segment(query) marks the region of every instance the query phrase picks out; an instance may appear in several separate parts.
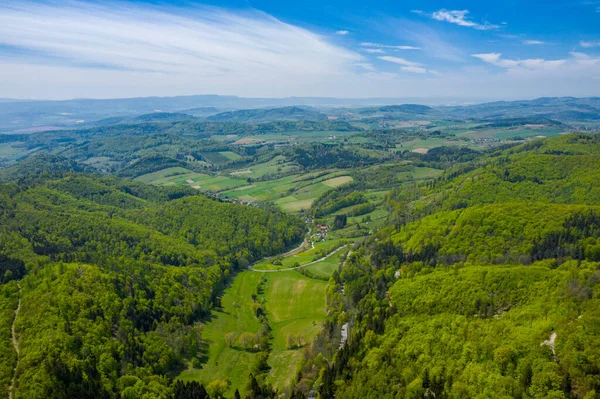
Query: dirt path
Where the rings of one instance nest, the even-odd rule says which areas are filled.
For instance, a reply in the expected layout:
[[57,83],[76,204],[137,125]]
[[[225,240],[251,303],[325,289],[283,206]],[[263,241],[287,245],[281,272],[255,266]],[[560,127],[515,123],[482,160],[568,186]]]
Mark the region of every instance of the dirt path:
[[293,270],[305,267],[325,260],[346,247],[347,247],[347,245],[343,245],[330,253],[324,257],[323,257],[319,259],[299,266],[279,269],[273,270],[258,270],[251,267],[248,269],[255,272],[268,273],[276,272],[287,271]]
[[549,339],[541,343],[540,346],[544,346],[545,345],[549,347],[554,355],[555,355],[555,343],[557,335],[556,332],[552,332]]
[[13,399],[13,395],[15,379],[18,365],[19,361],[19,344],[18,340],[16,336],[15,328],[15,324],[20,311],[21,305],[21,287],[18,283],[19,292],[19,296],[18,305],[15,311],[15,317],[11,326],[12,342],[14,348],[17,355],[17,362],[16,362],[8,392],[9,399]]

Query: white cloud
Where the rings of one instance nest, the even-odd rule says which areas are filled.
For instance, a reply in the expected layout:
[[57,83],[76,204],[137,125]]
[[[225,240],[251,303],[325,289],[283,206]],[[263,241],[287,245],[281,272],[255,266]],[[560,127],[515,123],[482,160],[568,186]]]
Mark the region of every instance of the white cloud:
[[[351,73],[354,64],[363,58],[360,54],[335,45],[310,31],[280,21],[266,14],[253,10],[232,12],[216,7],[179,8],[175,7],[109,3],[54,2],[34,3],[16,1],[9,4],[0,2],[0,44],[19,51],[0,53],[0,76],[19,65],[33,65],[39,75],[32,77],[24,74],[21,81],[36,81],[38,85],[51,87],[69,78],[58,73],[74,76],[87,75],[86,87],[116,85],[127,88],[126,93],[143,93],[145,84],[173,84],[188,81],[187,89],[197,92],[222,91],[232,87],[238,87],[285,84],[290,81],[313,82]],[[111,82],[101,82],[99,71],[110,71]],[[0,92],[7,94],[5,89],[11,82],[0,80]]]
[[600,40],[595,40],[597,41],[580,41],[580,46],[584,48],[588,48],[599,47],[600,45]]
[[380,49],[374,49],[369,48],[361,50],[367,53],[374,54],[385,54],[385,51],[384,51]]
[[384,48],[388,49],[405,50],[420,50],[420,47],[409,46],[405,45],[386,45],[377,43],[367,42],[363,42],[359,44],[364,47]]
[[449,61],[458,62],[464,61],[464,54],[463,50],[456,46],[456,41],[452,41],[436,30],[431,28],[428,24],[420,23],[404,19],[391,19],[389,24],[397,26],[393,33],[401,39],[416,43],[420,47],[424,53],[430,57]]
[[402,71],[409,72],[413,73],[424,74],[428,72],[427,69],[422,67],[406,66],[407,67],[402,67],[400,68]]
[[483,54],[473,54],[472,56],[490,64],[503,68],[511,69],[515,68],[536,69],[544,69],[555,68],[563,64],[567,61],[563,59],[555,60],[533,59],[515,60],[502,58],[502,53],[485,53]]
[[486,21],[480,24],[467,19],[469,12],[468,10],[451,10],[441,9],[430,14],[420,10],[412,10],[412,12],[421,15],[430,17],[435,20],[440,21],[447,22],[461,26],[473,28],[479,30],[491,30],[500,28],[499,25],[492,24]]
[[337,35],[348,35],[350,32],[347,30],[339,30],[335,32]]
[[[479,67],[453,64],[445,61],[462,61],[469,54],[458,48],[456,42],[431,28],[428,24],[404,20],[386,19],[387,37],[399,43],[415,44],[428,58],[427,65],[412,61],[410,56],[377,60],[377,67],[385,61],[391,71],[379,71],[366,60],[366,50],[399,51],[417,48],[412,46],[381,47],[376,42],[360,47],[360,52],[346,49],[313,32],[280,21],[266,14],[253,10],[230,11],[213,7],[187,7],[137,5],[123,2],[87,2],[48,0],[41,1],[11,0],[0,3],[0,94],[5,97],[24,98],[45,98],[163,96],[208,93],[257,97],[310,96],[365,97],[468,97],[509,98],[568,95],[578,96],[595,95],[600,91],[600,59],[583,53],[572,53],[563,64],[552,67],[552,61],[534,59],[512,60],[489,54],[483,58],[504,66],[500,72],[487,67],[482,62]],[[436,70],[435,58],[443,59],[444,71],[443,79]],[[373,52],[375,56],[388,54]]]
[[376,70],[374,66],[370,63],[355,63],[354,65],[358,67],[362,68],[368,71],[374,71]]
[[600,57],[593,57],[587,54],[579,52],[571,52],[570,54],[573,58],[572,62],[578,66],[583,67],[595,67],[600,65]]
[[425,67],[420,63],[415,62],[407,60],[403,58],[391,56],[380,56],[379,59],[385,61],[401,65],[400,70],[406,72],[420,74],[424,74],[429,73],[435,75],[439,75],[438,71],[430,70]]
[[394,63],[405,66],[412,67],[417,67],[421,66],[421,64],[407,60],[403,58],[392,56],[380,56],[379,59],[382,60]]
[[542,45],[546,43],[544,41],[536,40],[525,40],[524,39],[523,44],[530,45]]

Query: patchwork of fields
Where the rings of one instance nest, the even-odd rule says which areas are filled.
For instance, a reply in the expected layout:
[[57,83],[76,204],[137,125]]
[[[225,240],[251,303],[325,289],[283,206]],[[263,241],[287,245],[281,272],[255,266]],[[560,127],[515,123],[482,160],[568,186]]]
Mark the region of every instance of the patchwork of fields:
[[202,190],[218,192],[223,190],[232,189],[247,184],[246,180],[237,179],[222,175],[217,176],[194,172],[181,167],[173,167],[140,176],[135,179],[142,182],[160,185],[188,185]]

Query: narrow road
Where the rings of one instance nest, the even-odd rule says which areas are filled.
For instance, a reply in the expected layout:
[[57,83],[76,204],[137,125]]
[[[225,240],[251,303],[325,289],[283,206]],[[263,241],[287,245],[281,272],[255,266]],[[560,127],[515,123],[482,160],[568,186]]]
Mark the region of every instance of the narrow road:
[[16,362],[8,392],[9,399],[13,399],[13,395],[15,379],[18,365],[19,361],[19,343],[15,331],[15,327],[16,321],[20,311],[21,305],[21,287],[18,283],[19,293],[18,305],[15,311],[15,317],[11,326],[12,342],[14,348],[17,355],[17,362]]
[[330,253],[324,257],[314,261],[301,265],[294,267],[285,268],[273,270],[260,270],[254,269],[251,265],[248,269],[255,272],[266,273],[279,272],[284,271],[288,271],[297,269],[312,265],[313,264],[323,261],[346,247],[347,247],[347,245],[343,245]]
[[[349,328],[349,323],[345,323],[341,328],[341,340],[338,349],[340,349],[346,344],[348,336]],[[352,253],[352,250],[350,250],[347,255],[343,263],[342,267],[345,267],[349,258]],[[342,295],[346,296],[345,295],[345,288],[344,284],[342,284],[341,291]]]

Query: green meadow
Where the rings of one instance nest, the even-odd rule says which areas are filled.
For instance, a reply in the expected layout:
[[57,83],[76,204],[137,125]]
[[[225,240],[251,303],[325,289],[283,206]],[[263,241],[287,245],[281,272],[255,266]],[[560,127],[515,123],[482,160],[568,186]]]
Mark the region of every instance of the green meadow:
[[191,171],[181,167],[173,167],[140,176],[134,179],[143,182],[158,185],[188,185],[199,189],[216,192],[227,190],[249,184],[245,180],[234,178],[224,175],[210,175]]
[[316,198],[327,191],[342,184],[352,181],[351,176],[339,176],[339,173],[332,173],[332,174],[307,180],[299,179],[302,175],[296,175],[288,176],[278,179],[265,181],[255,182],[246,186],[223,192],[226,197],[230,197],[253,202],[270,201],[274,203],[283,210],[291,213],[298,212],[303,209],[308,209]]
[[[213,311],[211,319],[204,324],[203,336],[209,346],[208,356],[200,368],[189,367],[176,378],[186,381],[196,380],[206,384],[216,379],[228,380],[230,384],[227,394],[229,398],[236,388],[244,394],[244,385],[257,357],[256,352],[243,349],[238,341],[242,333],[256,334],[260,328],[260,323],[255,314],[252,294],[256,293],[256,287],[262,278],[267,278],[263,293],[257,297],[257,302],[264,302],[272,333],[271,348],[268,363],[271,368],[267,377],[279,390],[289,385],[299,366],[302,353],[302,346],[308,343],[319,333],[326,314],[325,281],[308,278],[294,271],[271,273],[263,273],[246,271],[238,274],[222,297],[220,310]],[[287,347],[288,336],[302,345],[291,349]],[[231,347],[224,336],[231,333],[235,336]]]
[[[300,265],[304,265],[322,258],[323,256],[321,251],[330,252],[344,245],[347,241],[342,239],[328,239],[330,240],[315,242],[314,244],[314,248],[310,247],[310,248],[297,254],[280,259],[281,264],[274,264],[277,260],[277,258],[272,258],[258,262],[252,267],[256,270],[275,270],[288,268]],[[339,252],[330,256],[337,258]]]

